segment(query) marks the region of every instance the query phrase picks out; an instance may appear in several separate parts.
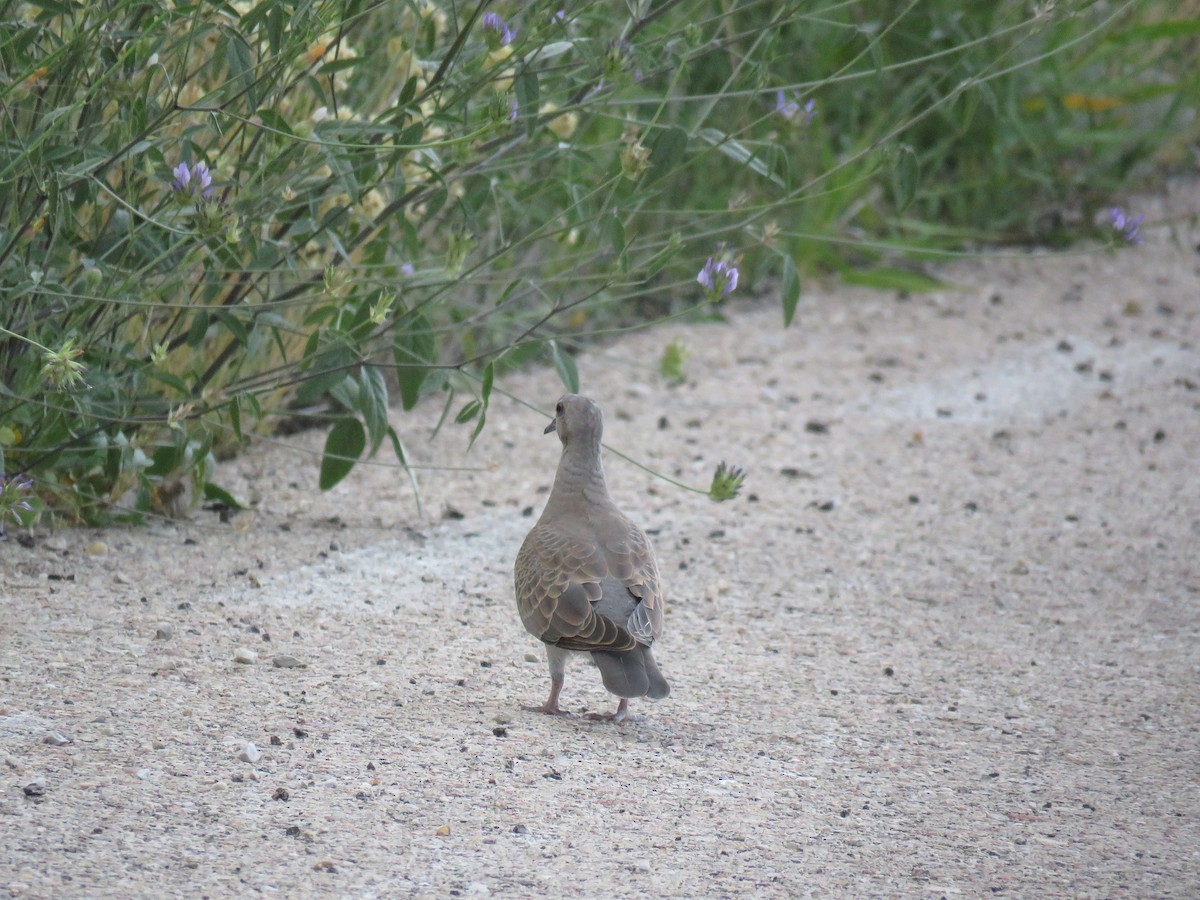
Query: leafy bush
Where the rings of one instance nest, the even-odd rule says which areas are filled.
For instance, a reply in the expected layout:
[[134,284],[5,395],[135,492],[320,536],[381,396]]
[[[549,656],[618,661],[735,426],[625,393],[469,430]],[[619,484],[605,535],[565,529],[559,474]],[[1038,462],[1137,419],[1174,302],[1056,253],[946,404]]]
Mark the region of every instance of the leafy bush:
[[[740,268],[741,291],[778,278],[786,322],[792,318],[804,272],[833,269],[880,286],[920,286],[929,280],[894,264],[900,253],[1087,232],[1092,210],[1133,177],[1178,159],[1196,135],[1194,49],[1199,19],[1170,19],[1166,2],[1112,5],[866,1],[848,4],[631,2],[618,16],[613,5],[314,2],[56,2],[0,5],[0,292],[0,470],[10,472],[0,513],[25,521],[49,509],[74,522],[172,511],[200,494],[233,502],[213,481],[214,459],[285,417],[310,419],[329,428],[318,482],[327,489],[386,443],[404,465],[404,444],[387,411],[396,394],[404,410],[436,395],[451,418],[480,432],[496,378],[513,366],[549,359],[575,389],[574,346],[603,330],[724,304]],[[682,357],[663,366],[679,377]]]

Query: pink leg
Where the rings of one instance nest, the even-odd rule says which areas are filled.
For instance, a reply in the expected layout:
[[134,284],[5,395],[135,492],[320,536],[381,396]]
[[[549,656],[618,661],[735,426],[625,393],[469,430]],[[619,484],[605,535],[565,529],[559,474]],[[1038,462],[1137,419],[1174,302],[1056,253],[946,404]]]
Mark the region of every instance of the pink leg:
[[562,672],[552,673],[550,694],[545,704],[538,706],[524,706],[524,710],[556,715],[570,715],[565,711],[561,710],[559,706],[559,699],[564,682],[564,676]]
[[629,703],[628,699],[622,697],[615,712],[606,714],[598,713],[590,713],[585,716],[586,719],[601,721],[612,721],[619,724],[627,720],[629,715],[628,707]]

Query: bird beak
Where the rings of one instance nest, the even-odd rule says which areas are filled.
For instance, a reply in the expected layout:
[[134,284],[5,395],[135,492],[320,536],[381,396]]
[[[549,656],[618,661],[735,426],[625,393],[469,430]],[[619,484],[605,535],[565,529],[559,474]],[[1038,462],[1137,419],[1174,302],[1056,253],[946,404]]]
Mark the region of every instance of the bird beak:
[[544,430],[543,434],[548,434],[556,430],[557,418],[552,419],[548,426]]

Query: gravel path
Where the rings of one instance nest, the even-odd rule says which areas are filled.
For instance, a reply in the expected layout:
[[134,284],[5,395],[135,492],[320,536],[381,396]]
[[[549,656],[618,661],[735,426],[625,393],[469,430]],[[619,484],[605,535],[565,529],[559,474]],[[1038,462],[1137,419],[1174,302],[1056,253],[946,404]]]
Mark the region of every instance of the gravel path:
[[[407,478],[392,465],[368,466],[327,495],[315,491],[318,434],[259,444],[218,479],[254,508],[223,523],[214,512],[138,531],[69,532],[0,545],[0,773],[0,889],[37,897],[298,896],[1197,896],[1200,892],[1200,387],[1200,187],[1191,183],[1147,211],[1178,218],[1136,250],[1068,256],[1009,255],[945,268],[951,290],[910,297],[810,285],[787,332],[773,303],[741,301],[727,325],[673,325],[623,339],[579,359],[584,389],[606,407],[608,445],[699,487],[722,459],[750,470],[743,498],[723,506],[676,489],[609,454],[607,470],[614,497],[654,535],[671,603],[658,658],[675,691],[662,703],[636,702],[625,726],[523,712],[548,690],[544,654],[516,620],[511,562],[548,489],[559,450],[543,415],[502,397],[470,454],[462,428],[425,440],[436,409],[392,415],[419,462],[462,468],[420,471],[426,514],[418,516]],[[575,711],[612,709],[593,669],[569,669],[563,703]],[[541,370],[506,379],[503,386],[547,411],[562,388]],[[670,387],[655,373],[662,348],[674,338],[688,345],[687,383]]]

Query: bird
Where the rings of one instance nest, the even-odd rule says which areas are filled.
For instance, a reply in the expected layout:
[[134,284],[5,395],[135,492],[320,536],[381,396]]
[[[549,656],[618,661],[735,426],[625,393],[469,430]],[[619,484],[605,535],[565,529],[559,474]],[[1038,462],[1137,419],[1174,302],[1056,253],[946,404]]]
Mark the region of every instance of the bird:
[[624,722],[629,716],[629,699],[644,696],[657,700],[669,696],[670,688],[655,660],[651,646],[662,633],[665,602],[653,547],[645,532],[619,510],[608,494],[601,461],[602,409],[592,399],[568,393],[557,400],[554,417],[543,433],[555,432],[563,446],[553,486],[541,516],[525,538],[516,558],[514,573],[515,600],[526,631],[545,643],[551,681],[549,699],[541,706],[525,708],[550,714],[566,714],[559,705],[568,658],[587,653],[599,670],[605,688],[620,699],[615,713],[589,714],[588,718]]

